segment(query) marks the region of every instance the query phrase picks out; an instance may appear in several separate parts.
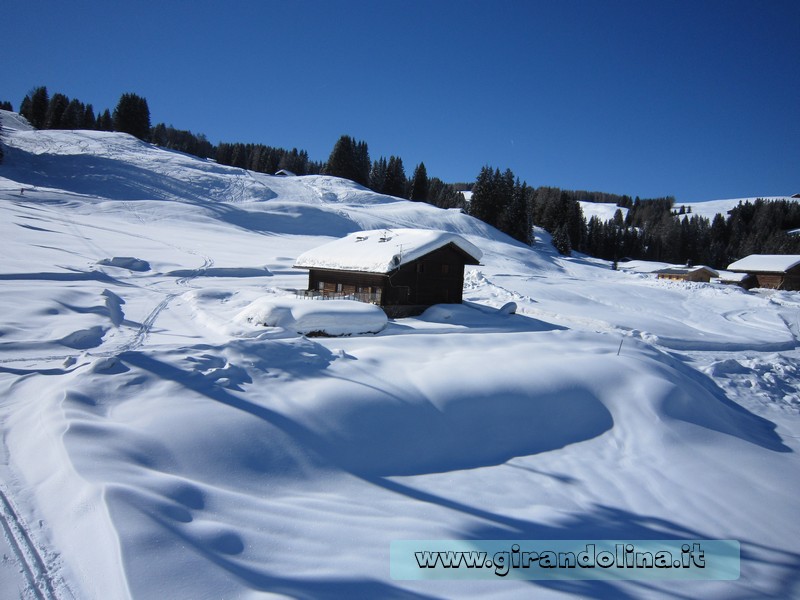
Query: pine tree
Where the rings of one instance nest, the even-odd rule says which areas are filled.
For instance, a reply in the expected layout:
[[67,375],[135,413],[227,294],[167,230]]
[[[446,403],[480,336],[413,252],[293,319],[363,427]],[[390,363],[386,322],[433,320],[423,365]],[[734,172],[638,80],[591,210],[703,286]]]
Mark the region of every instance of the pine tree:
[[247,154],[245,145],[240,143],[233,144],[233,147],[230,164],[232,166],[244,169],[247,165]]
[[72,99],[69,103],[64,111],[61,121],[61,128],[66,129],[74,130],[83,128],[85,113],[86,109],[84,105],[76,99]]
[[355,172],[352,180],[365,187],[369,185],[369,179],[371,166],[371,162],[368,150],[368,144],[364,141],[359,141],[355,146]]
[[30,97],[29,110],[27,114],[23,114],[34,128],[40,129],[44,128],[47,116],[49,103],[50,101],[48,92],[46,87],[42,86],[32,91],[26,98]]
[[369,182],[369,188],[377,193],[383,193],[385,185],[388,166],[387,161],[385,157],[381,157],[373,163],[370,173]]
[[148,140],[150,135],[150,113],[146,99],[132,93],[125,93],[121,97],[113,113],[113,126],[116,131],[130,134],[144,141]]
[[105,109],[97,118],[96,129],[102,131],[113,131],[113,122],[111,114],[109,109]]
[[494,190],[492,208],[492,213],[490,224],[509,234],[510,224],[506,218],[506,214],[509,208],[514,193],[515,177],[512,171],[508,168],[502,175],[498,169],[496,169],[493,177],[494,183]]
[[0,102],[0,109],[8,111],[13,112],[13,107],[11,102],[9,101],[4,101]]
[[515,239],[524,243],[530,245],[532,241],[532,230],[531,213],[529,209],[529,191],[526,183],[520,184],[519,179],[516,179],[513,188],[510,199],[507,203],[500,222],[500,229]]
[[162,147],[167,147],[168,142],[166,125],[163,123],[159,123],[152,128],[151,135],[151,142],[155,145]]
[[20,104],[19,114],[25,118],[30,122],[30,117],[32,109],[32,102],[30,96],[26,95]]
[[429,182],[425,165],[422,161],[415,169],[412,180],[410,194],[410,200],[415,201],[429,201]]
[[440,208],[456,208],[464,210],[466,208],[466,204],[464,196],[461,192],[457,191],[454,185],[446,184],[438,178],[434,177],[429,179],[429,198],[428,202]]
[[372,165],[369,156],[367,143],[362,141],[357,142],[348,135],[343,135],[337,141],[325,166],[323,173],[350,180],[367,187],[370,183],[370,169]]
[[386,179],[384,185],[383,193],[389,195],[399,197],[406,197],[406,193],[407,181],[401,157],[391,156],[387,164]]
[[566,223],[563,224],[555,231],[552,237],[552,244],[561,255],[570,256],[572,251],[572,247]]
[[469,208],[469,213],[474,217],[489,224],[493,214],[492,206],[494,195],[494,171],[490,166],[486,165],[481,170],[472,189],[472,197]]
[[70,102],[68,97],[56,92],[50,100],[46,114],[44,128],[47,129],[63,129],[63,116]]
[[93,108],[92,104],[88,104],[85,108],[82,123],[81,128],[85,129],[90,130],[96,129],[97,125],[96,119]]
[[356,174],[355,143],[351,136],[343,135],[337,140],[326,164],[325,173],[337,177],[353,180]]

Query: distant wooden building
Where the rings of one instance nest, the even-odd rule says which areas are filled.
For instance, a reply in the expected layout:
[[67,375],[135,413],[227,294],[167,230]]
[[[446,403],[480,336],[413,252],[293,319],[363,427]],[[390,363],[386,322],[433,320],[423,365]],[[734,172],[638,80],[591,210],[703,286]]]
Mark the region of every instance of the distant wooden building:
[[348,298],[378,304],[391,318],[421,313],[429,306],[441,303],[462,303],[465,264],[478,265],[482,254],[479,249],[458,235],[441,231],[413,229],[393,229],[357,232],[304,253],[296,261],[295,268],[309,269],[309,284],[303,296],[315,298]]
[[674,267],[659,270],[655,272],[659,279],[666,279],[679,281],[702,282],[709,283],[712,277],[718,277],[718,273],[708,267],[702,266],[690,267]]
[[785,290],[800,290],[800,255],[771,255],[753,254],[737,261],[728,266],[728,270],[739,273],[746,273],[756,278],[756,287]]
[[719,276],[715,278],[712,278],[711,282],[726,285],[733,285],[741,287],[748,290],[757,286],[757,281],[755,276],[745,273],[736,273],[729,271],[719,271]]

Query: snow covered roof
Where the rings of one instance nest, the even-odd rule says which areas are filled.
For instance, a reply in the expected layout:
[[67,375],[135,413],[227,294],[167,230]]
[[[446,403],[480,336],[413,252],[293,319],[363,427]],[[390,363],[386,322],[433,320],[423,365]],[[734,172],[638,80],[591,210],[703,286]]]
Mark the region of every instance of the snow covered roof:
[[728,270],[733,271],[756,272],[764,272],[783,273],[800,264],[800,255],[776,255],[754,254],[748,256],[733,263],[728,266]]
[[743,282],[748,277],[748,273],[736,273],[729,271],[719,271],[719,276],[716,278],[720,281],[725,282],[730,282],[739,283]]
[[431,252],[452,243],[472,259],[471,264],[477,264],[482,256],[481,250],[457,234],[436,230],[410,229],[384,229],[356,232],[306,252],[297,258],[294,266],[300,268],[316,268],[381,273],[388,273]]
[[690,267],[672,267],[661,269],[654,272],[657,274],[672,274],[677,275],[693,273],[702,270],[709,272],[713,276],[718,276],[717,272],[709,267],[701,265]]

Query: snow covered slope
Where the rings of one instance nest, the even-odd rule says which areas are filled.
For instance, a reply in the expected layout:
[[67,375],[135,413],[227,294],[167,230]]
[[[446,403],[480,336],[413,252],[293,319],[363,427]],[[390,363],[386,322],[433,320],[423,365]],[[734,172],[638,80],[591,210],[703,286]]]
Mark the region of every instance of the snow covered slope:
[[[711,221],[718,213],[726,218],[728,212],[737,206],[741,203],[749,202],[754,203],[758,198],[747,198],[718,200],[690,203],[676,203],[675,208],[679,209],[682,204],[687,210],[691,209],[691,214],[696,214],[707,218]],[[797,201],[797,199],[789,196],[770,196],[760,198],[769,201],[781,200],[792,201]]]
[[[151,147],[124,134],[27,130],[3,114],[5,162],[0,167],[0,291],[1,508],[10,568],[0,573],[3,597],[74,598],[536,598],[789,598],[799,594],[796,500],[800,491],[798,337],[799,294],[662,282],[643,272],[612,271],[605,261],[558,257],[545,242],[528,248],[464,214],[375,194],[349,182],[329,177],[275,178]],[[299,318],[292,290],[305,288],[307,273],[291,267],[299,254],[356,230],[407,227],[457,232],[484,253],[480,265],[466,268],[465,305],[437,305],[418,318],[390,321],[378,334],[306,339],[291,329]],[[393,581],[389,576],[389,544],[396,539],[648,539],[736,539],[742,543],[741,579],[727,582],[513,581]],[[513,300],[518,314],[496,310]]]
[[587,222],[592,218],[596,217],[603,222],[612,220],[617,210],[621,211],[623,219],[627,216],[629,209],[623,207],[619,207],[615,204],[609,203],[599,203],[583,201],[579,202],[583,215]]
[[[726,218],[728,212],[740,204],[746,202],[754,202],[759,198],[742,198],[740,199],[716,200],[688,203],[676,203],[674,209],[679,210],[682,206],[687,212],[687,216],[698,215],[707,218],[711,221],[718,213]],[[610,221],[618,207],[613,204],[594,203],[581,201],[580,205],[587,223],[594,215],[602,221]],[[797,198],[785,196],[778,197],[762,197],[763,200],[772,201],[776,200],[797,201]],[[627,215],[628,209],[621,207],[623,218]]]

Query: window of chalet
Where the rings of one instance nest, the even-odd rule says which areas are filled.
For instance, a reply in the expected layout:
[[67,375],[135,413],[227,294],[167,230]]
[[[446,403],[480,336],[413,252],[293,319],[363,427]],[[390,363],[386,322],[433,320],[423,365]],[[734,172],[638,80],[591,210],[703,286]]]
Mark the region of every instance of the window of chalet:
[[416,272],[419,273],[424,273],[424,265],[421,261],[417,263],[416,268]]
[[449,266],[451,265],[446,264],[442,264],[441,267],[441,273],[444,274],[448,274],[449,272]]

